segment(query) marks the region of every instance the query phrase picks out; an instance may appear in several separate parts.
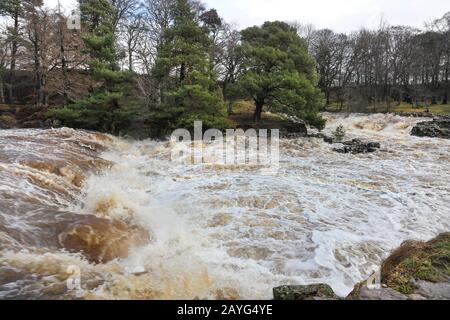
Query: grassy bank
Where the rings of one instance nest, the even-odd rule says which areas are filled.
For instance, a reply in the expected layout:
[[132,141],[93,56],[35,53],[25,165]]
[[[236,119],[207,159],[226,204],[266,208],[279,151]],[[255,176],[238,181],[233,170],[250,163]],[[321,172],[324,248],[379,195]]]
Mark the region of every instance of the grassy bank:
[[[394,105],[390,107],[382,104],[378,105],[372,105],[365,108],[367,113],[385,113],[389,112],[394,113],[419,113],[426,112],[427,108],[423,106],[416,107],[416,106],[406,103],[402,103],[399,105]],[[434,114],[439,115],[450,115],[450,104],[437,104],[429,107],[429,111]],[[332,104],[325,110],[329,112],[347,111],[347,108],[345,106],[342,110],[337,104]]]

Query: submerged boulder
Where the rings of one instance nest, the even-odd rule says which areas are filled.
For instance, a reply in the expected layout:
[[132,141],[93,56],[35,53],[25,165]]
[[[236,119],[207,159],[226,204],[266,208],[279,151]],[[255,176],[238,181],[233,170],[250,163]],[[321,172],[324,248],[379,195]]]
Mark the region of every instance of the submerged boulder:
[[282,115],[287,119],[284,123],[284,125],[281,129],[281,136],[284,138],[291,139],[295,139],[303,137],[306,137],[308,134],[308,130],[307,125],[305,121],[296,117],[291,116],[287,115]]
[[381,144],[377,142],[364,142],[358,139],[354,139],[351,141],[346,141],[341,143],[342,146],[332,149],[336,152],[346,154],[350,153],[355,154],[367,153],[371,153],[375,152],[381,148]]
[[147,244],[150,240],[150,236],[147,231],[140,227],[136,226],[129,226],[120,221],[99,218],[92,216],[75,223],[67,228],[64,232],[59,235],[59,242],[61,246],[71,252],[78,253],[82,253],[89,261],[97,263],[105,263],[118,258],[124,258],[128,256],[130,248]]
[[411,131],[411,135],[421,137],[442,138],[446,139],[450,139],[450,117],[442,117],[440,118],[436,118],[432,121],[422,122],[417,124]]
[[351,154],[372,153],[377,151],[381,148],[381,144],[377,142],[366,142],[359,139],[355,139],[347,141],[343,141],[334,137],[328,136],[322,133],[312,134],[307,137],[323,139],[325,142],[334,146],[333,151],[340,153],[347,154]]

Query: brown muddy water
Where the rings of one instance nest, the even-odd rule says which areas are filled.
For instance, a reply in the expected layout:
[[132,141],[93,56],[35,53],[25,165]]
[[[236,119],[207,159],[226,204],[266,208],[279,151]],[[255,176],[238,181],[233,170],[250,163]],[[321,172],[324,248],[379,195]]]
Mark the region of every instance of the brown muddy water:
[[[372,274],[391,250],[407,239],[426,240],[450,229],[450,140],[416,138],[409,135],[414,124],[422,120],[391,115],[349,116],[328,115],[328,133],[342,123],[350,137],[382,142],[382,150],[374,154],[344,155],[333,152],[331,146],[318,139],[280,140],[281,166],[277,176],[263,175],[256,167],[183,165],[171,162],[169,143],[152,141],[129,141],[104,135],[66,129],[48,130],[0,130],[0,299],[271,299],[273,287],[285,284],[329,283],[339,295],[347,295],[356,283]],[[67,284],[73,270],[79,270],[79,290],[70,290]]]

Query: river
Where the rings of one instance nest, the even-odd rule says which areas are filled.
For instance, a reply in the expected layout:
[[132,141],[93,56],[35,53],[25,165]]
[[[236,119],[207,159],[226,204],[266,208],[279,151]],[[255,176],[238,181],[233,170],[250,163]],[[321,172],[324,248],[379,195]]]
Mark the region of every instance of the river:
[[[325,132],[331,133],[342,123],[349,137],[381,142],[382,148],[376,153],[355,155],[334,153],[332,146],[319,139],[307,138],[280,141],[280,168],[277,175],[267,175],[250,166],[218,166],[184,165],[171,162],[169,142],[133,141],[100,134],[68,129],[40,130],[2,130],[0,136],[0,299],[195,299],[272,299],[272,287],[285,284],[328,283],[341,296],[348,294],[355,284],[371,275],[392,250],[408,239],[427,240],[450,229],[450,140],[411,137],[410,132],[415,123],[424,119],[379,114],[350,116],[327,114],[328,122]],[[66,280],[75,268],[79,274],[76,290],[68,290]],[[76,252],[87,242],[90,252]]]

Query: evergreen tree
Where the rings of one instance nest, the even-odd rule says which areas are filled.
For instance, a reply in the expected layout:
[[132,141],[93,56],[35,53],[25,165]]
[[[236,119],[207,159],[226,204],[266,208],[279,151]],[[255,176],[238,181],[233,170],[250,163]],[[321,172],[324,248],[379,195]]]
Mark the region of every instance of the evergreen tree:
[[108,0],[80,0],[80,7],[83,32],[82,36],[85,52],[90,56],[89,69],[93,80],[98,84],[93,89],[91,94],[88,98],[66,107],[54,110],[51,114],[59,119],[66,125],[74,127],[107,132],[117,134],[133,125],[138,119],[142,118],[141,111],[138,104],[130,100],[133,90],[133,82],[131,75],[120,71],[118,65],[118,55],[116,49],[116,37],[114,25],[115,9]]
[[244,71],[234,86],[244,97],[253,99],[255,103],[254,121],[260,121],[264,106],[269,106],[275,111],[289,114],[301,117],[319,128],[323,128],[325,123],[318,113],[319,109],[323,104],[323,95],[317,87],[318,78],[316,73],[314,60],[309,57],[305,43],[297,34],[296,30],[284,22],[267,22],[261,27],[252,27],[242,31],[242,46],[244,61]]
[[153,72],[161,91],[161,102],[152,108],[154,118],[158,119],[163,126],[171,129],[179,127],[192,128],[194,121],[203,121],[205,128],[224,128],[228,126],[225,116],[225,107],[217,83],[217,77],[210,67],[209,52],[212,43],[208,36],[208,29],[199,25],[196,18],[196,14],[191,6],[190,2],[186,0],[177,0],[173,8],[173,25],[165,31],[163,44],[159,50],[159,54]]
[[2,0],[0,3],[0,17],[9,17],[13,22],[13,26],[8,28],[8,37],[11,44],[10,62],[9,71],[9,82],[7,86],[8,90],[7,100],[9,104],[15,102],[13,91],[13,88],[15,84],[15,76],[17,64],[17,56],[23,39],[20,32],[22,19],[26,16],[26,12],[33,9],[35,7],[43,6],[43,0]]

